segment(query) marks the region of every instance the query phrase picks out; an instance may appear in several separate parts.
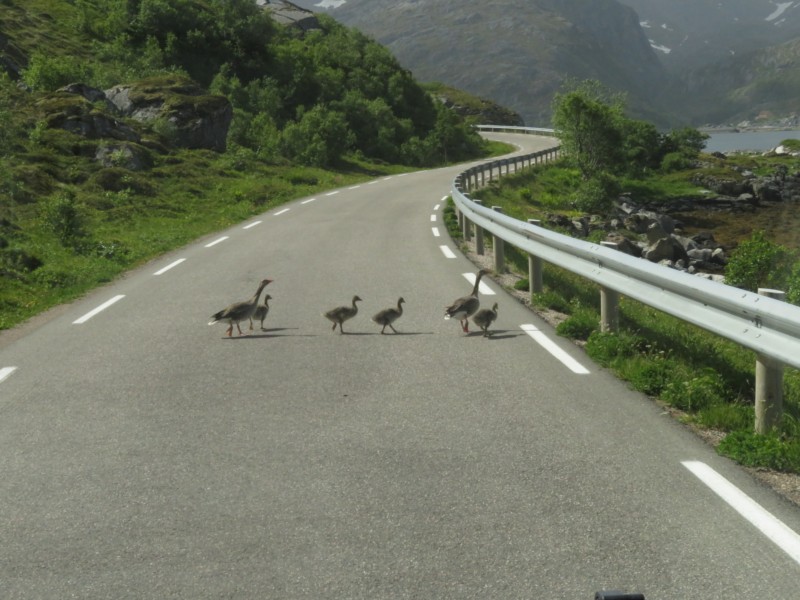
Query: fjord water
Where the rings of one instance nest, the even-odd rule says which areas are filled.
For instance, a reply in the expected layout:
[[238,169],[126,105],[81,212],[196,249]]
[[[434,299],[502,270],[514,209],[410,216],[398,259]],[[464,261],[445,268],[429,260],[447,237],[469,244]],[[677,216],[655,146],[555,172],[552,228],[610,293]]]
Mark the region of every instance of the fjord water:
[[722,132],[711,133],[707,141],[705,151],[710,152],[755,151],[767,151],[776,147],[785,139],[800,139],[800,130],[760,130],[762,131]]

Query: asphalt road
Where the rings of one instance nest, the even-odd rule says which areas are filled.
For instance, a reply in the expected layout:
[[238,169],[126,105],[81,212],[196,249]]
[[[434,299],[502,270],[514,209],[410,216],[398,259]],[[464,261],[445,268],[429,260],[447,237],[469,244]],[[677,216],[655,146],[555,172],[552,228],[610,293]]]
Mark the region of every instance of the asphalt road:
[[[642,592],[648,600],[798,599],[800,591],[800,511],[707,447],[643,396],[628,389],[489,280],[483,304],[500,303],[495,336],[464,335],[456,322],[443,320],[443,306],[472,289],[464,274],[476,271],[448,239],[441,220],[444,197],[460,167],[391,177],[302,199],[176,251],[79,300],[0,337],[0,597],[4,599],[539,599],[584,600],[603,588]],[[273,297],[264,330],[226,339],[224,325],[207,326],[210,315],[234,301],[248,299],[265,276],[275,280],[264,290]],[[363,297],[358,315],[336,334],[320,314],[356,295]],[[401,296],[407,301],[395,334],[383,335],[369,317]],[[708,486],[705,468],[736,488],[717,494]],[[529,147],[551,143],[546,138],[499,135]],[[543,334],[557,350],[555,355],[533,338]]]

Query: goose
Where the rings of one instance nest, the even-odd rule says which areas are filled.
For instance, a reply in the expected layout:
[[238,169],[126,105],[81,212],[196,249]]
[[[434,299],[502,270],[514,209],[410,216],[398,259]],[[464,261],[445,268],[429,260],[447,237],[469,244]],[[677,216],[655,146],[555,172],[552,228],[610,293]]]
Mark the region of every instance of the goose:
[[340,306],[323,313],[323,316],[333,322],[332,330],[335,331],[337,324],[339,325],[340,333],[344,333],[342,325],[344,321],[351,319],[357,314],[358,310],[356,303],[363,300],[358,295],[354,295],[352,301],[352,306]]
[[271,295],[267,294],[264,298],[264,304],[256,307],[251,320],[252,325],[252,319],[256,319],[260,320],[261,330],[264,331],[263,322],[269,312],[270,307],[269,306],[268,301],[272,299]]
[[384,334],[386,326],[389,326],[394,333],[398,333],[391,324],[395,321],[403,314],[402,304],[406,301],[401,296],[397,303],[397,307],[391,307],[380,311],[371,318],[376,323],[383,326],[380,334]]
[[484,331],[484,337],[491,335],[487,328],[496,320],[497,316],[498,304],[495,302],[492,309],[480,309],[473,317],[473,323]]
[[[221,321],[228,322],[227,336],[231,337],[234,324],[235,324],[240,335],[244,335],[238,323],[246,320],[251,319],[257,307],[260,296],[264,288],[274,280],[269,279],[265,279],[260,282],[258,289],[255,294],[249,301],[237,302],[218,312],[212,315],[209,326]],[[250,328],[252,331],[252,319],[250,322]]]
[[491,272],[487,269],[480,269],[477,273],[473,289],[470,295],[459,298],[450,305],[445,308],[445,319],[456,318],[460,320],[463,331],[468,333],[468,318],[477,312],[480,307],[480,301],[478,295],[479,286],[482,276]]

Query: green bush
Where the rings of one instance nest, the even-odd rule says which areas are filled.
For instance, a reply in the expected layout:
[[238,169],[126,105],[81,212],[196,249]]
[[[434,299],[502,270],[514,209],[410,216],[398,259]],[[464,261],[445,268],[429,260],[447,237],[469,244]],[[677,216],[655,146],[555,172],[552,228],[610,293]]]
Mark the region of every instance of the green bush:
[[693,412],[713,406],[723,404],[727,398],[727,393],[724,382],[719,374],[707,368],[700,374],[683,381],[671,381],[665,387],[660,397],[667,403],[681,410]]
[[557,325],[556,332],[560,335],[574,339],[587,340],[591,334],[599,329],[599,316],[594,310],[585,308],[579,308],[565,320]]
[[73,57],[54,55],[49,55],[39,52],[34,52],[28,66],[23,72],[23,81],[31,88],[37,91],[53,91],[70,83],[91,81],[91,71],[86,61]]
[[594,174],[591,178],[583,182],[573,196],[576,208],[584,212],[593,213],[605,213],[612,205],[615,199],[618,197],[621,190],[619,182],[614,176],[604,172],[599,172]]
[[42,218],[45,228],[53,234],[64,247],[74,247],[80,238],[85,235],[83,228],[83,220],[77,208],[74,194],[64,192],[59,194],[47,201],[43,202],[40,209]]
[[585,348],[590,357],[605,367],[610,367],[617,359],[625,359],[639,354],[646,343],[642,338],[625,331],[615,332],[604,332],[597,330],[589,335]]

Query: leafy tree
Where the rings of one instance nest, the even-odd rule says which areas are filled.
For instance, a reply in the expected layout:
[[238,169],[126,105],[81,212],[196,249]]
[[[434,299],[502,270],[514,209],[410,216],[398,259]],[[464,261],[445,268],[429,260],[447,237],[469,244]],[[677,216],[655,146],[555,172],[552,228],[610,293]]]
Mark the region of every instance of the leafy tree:
[[596,81],[590,80],[578,84],[570,83],[575,88],[570,91],[556,93],[553,102],[553,127],[565,153],[577,166],[585,180],[602,171],[614,172],[623,162],[623,136],[620,126],[622,115],[622,102],[620,97],[612,95]]
[[342,114],[319,105],[306,112],[296,123],[291,123],[283,130],[282,139],[282,149],[284,154],[290,158],[304,165],[324,167],[335,164],[351,146],[354,140],[354,136],[348,128],[346,120]]

